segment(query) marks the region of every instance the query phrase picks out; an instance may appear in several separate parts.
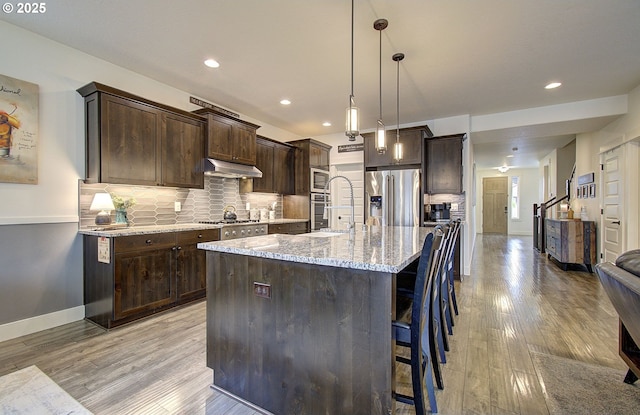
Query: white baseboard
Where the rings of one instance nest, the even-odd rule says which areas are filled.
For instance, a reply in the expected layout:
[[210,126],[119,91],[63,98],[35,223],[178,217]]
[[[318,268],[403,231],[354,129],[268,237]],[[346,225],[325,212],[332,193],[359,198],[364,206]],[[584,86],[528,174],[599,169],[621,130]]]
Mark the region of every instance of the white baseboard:
[[51,313],[33,317],[5,324],[0,326],[0,342],[12,339],[65,324],[84,319],[85,315],[85,307],[83,305]]

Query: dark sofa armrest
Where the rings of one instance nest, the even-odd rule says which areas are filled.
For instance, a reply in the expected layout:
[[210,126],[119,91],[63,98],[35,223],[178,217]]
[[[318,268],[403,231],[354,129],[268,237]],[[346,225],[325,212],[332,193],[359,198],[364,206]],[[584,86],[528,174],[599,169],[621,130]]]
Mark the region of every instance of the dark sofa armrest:
[[623,323],[636,344],[640,344],[640,277],[633,274],[609,262],[596,265],[596,272],[609,298],[619,315],[620,319]]

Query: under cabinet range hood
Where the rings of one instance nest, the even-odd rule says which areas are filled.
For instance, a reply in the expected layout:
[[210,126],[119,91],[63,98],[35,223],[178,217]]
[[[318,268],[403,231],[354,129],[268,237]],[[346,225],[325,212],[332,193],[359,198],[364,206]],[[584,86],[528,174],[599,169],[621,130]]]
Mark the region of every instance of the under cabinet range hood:
[[254,166],[240,164],[209,158],[204,158],[195,171],[204,172],[205,175],[229,178],[262,178],[263,174],[259,169]]

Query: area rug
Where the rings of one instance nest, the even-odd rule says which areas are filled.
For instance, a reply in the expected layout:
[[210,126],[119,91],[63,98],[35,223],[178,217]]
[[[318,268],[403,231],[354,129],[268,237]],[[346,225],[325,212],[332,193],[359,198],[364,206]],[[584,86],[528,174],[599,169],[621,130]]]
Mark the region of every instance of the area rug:
[[604,415],[608,414],[623,415],[640,413],[640,386],[636,384],[630,385],[623,382],[626,372],[602,366],[588,364],[574,360],[546,354],[531,352],[533,362],[545,395],[547,406],[551,415],[584,415],[591,414]]
[[48,414],[59,415],[65,414],[82,415],[92,414],[34,365],[0,377],[0,414],[29,415],[33,414],[44,415]]

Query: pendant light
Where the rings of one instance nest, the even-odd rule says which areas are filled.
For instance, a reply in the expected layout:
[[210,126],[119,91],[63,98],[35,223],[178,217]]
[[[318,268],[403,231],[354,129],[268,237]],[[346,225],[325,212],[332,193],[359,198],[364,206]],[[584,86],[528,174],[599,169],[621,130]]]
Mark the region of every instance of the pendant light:
[[397,122],[396,137],[396,141],[394,145],[394,162],[399,163],[403,158],[403,148],[402,143],[399,142],[400,135],[399,130],[400,121],[399,114],[399,65],[401,60],[403,60],[405,55],[402,53],[397,53],[392,56],[393,60],[397,62]]
[[379,60],[379,119],[378,117],[375,137],[376,149],[378,153],[382,154],[386,152],[385,126],[382,120],[382,45],[381,47],[382,39],[382,32],[388,25],[388,21],[385,19],[377,19],[373,25],[374,29],[378,30],[380,35],[379,52],[380,59]]
[[359,118],[358,109],[355,105],[354,96],[354,45],[354,0],[352,0],[351,12],[351,92],[349,98],[349,105],[346,112],[346,130],[345,134],[349,137],[349,141],[355,141],[355,137],[359,135]]

